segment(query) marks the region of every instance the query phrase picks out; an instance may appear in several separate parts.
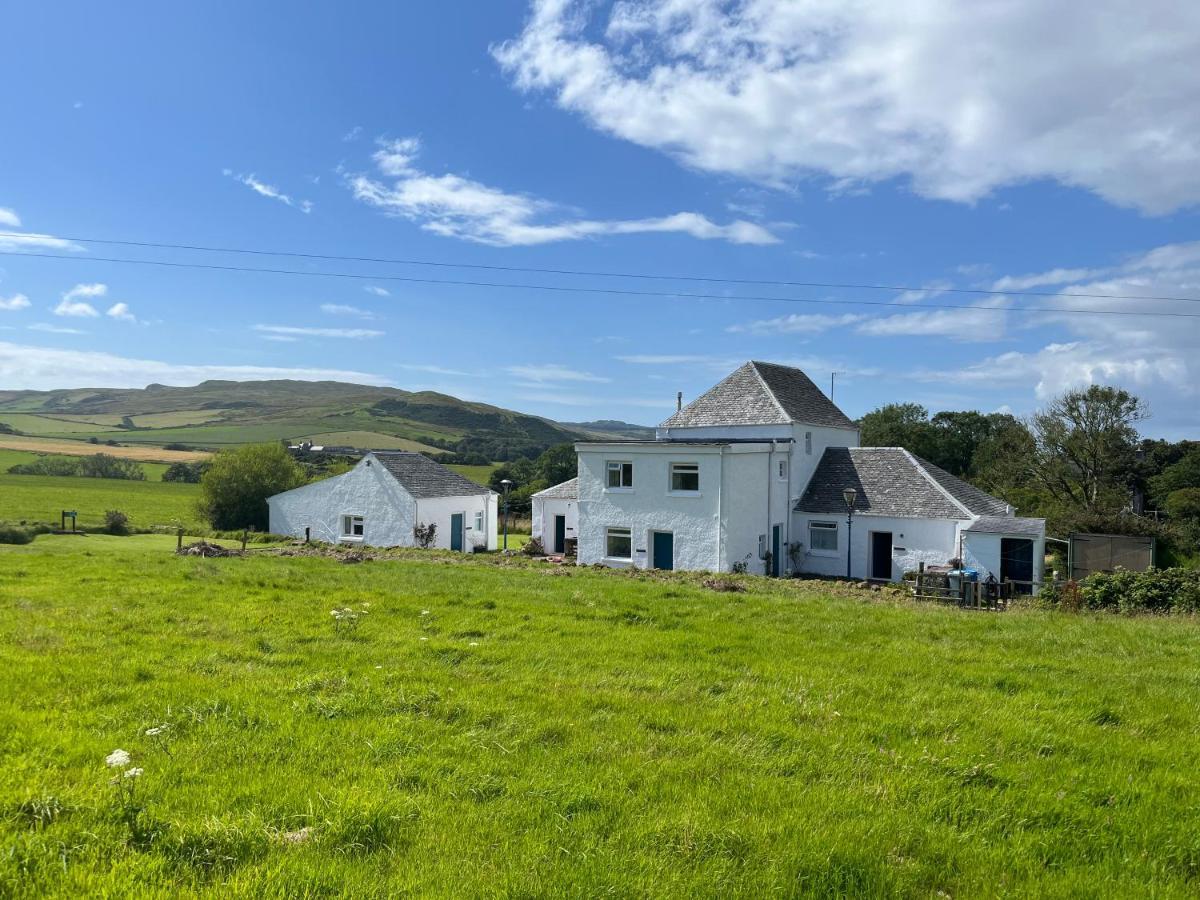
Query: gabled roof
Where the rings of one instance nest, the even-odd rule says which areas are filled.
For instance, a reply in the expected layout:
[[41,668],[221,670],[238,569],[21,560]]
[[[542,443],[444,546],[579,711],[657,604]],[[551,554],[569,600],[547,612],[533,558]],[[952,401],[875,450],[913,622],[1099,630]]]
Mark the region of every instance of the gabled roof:
[[966,532],[1039,537],[1045,533],[1045,519],[1005,516],[982,516],[965,529]]
[[[902,517],[954,519],[970,519],[974,513],[973,506],[996,504],[1007,510],[1007,505],[937,468],[938,477],[931,469],[937,469],[902,448],[826,448],[805,492],[795,506],[796,511],[829,514],[845,514],[847,509],[841,492],[848,486],[857,490],[855,513]],[[971,503],[964,502],[955,492],[970,495]],[[941,482],[952,479],[954,491]]]
[[578,477],[567,480],[557,485],[552,486],[534,494],[532,497],[546,499],[555,499],[578,500]]
[[379,462],[405,489],[413,498],[429,498],[449,496],[466,496],[492,493],[487,487],[480,485],[418,453],[401,451],[373,451],[372,454]]
[[768,425],[797,423],[854,429],[855,425],[800,369],[769,363],[752,361],[744,364],[712,388],[662,423],[660,427],[743,425]]
[[1010,505],[1004,500],[994,497],[934,465],[918,457],[914,457],[931,477],[945,490],[966,507],[973,515],[1010,518]]

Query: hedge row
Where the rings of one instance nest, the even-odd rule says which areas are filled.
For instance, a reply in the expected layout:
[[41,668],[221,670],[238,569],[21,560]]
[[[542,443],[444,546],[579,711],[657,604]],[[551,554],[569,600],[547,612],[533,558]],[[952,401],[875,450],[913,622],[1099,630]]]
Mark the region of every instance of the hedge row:
[[1083,609],[1130,613],[1174,613],[1189,614],[1200,613],[1200,570],[1175,568],[1135,572],[1119,569],[1112,573],[1096,573],[1077,583],[1071,582],[1043,590],[1039,599],[1055,603],[1066,609]]

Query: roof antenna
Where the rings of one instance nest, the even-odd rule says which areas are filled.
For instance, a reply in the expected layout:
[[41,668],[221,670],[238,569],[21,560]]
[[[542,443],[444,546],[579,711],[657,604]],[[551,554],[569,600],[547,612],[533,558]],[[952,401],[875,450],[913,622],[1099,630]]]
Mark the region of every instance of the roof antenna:
[[677,412],[681,411],[682,407],[683,392],[678,390],[677,395]]
[[837,374],[845,374],[845,372],[833,371],[831,373],[831,385],[829,397],[832,403],[834,401],[834,397],[835,379]]

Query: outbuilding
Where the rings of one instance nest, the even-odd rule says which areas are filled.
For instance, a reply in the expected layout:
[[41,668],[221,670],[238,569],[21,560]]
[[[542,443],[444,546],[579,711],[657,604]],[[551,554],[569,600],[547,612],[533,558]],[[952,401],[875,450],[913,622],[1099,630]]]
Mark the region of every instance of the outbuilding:
[[565,554],[568,541],[577,540],[579,523],[578,506],[578,478],[574,478],[536,493],[532,497],[532,537],[540,540],[547,554]]
[[415,527],[437,526],[432,547],[467,552],[497,548],[497,494],[416,452],[369,452],[351,471],[268,498],[270,532],[326,542],[382,546],[415,546]]

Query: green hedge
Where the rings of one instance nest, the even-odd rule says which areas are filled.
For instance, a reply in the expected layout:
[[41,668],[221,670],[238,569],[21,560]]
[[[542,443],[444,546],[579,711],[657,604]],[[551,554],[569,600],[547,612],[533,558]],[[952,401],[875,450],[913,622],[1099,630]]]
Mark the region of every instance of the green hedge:
[[1169,613],[1192,614],[1200,612],[1200,571],[1192,569],[1169,568],[1134,572],[1119,569],[1111,574],[1097,573],[1077,583],[1069,583],[1044,590],[1038,599],[1055,603],[1064,608],[1099,610],[1126,613]]

